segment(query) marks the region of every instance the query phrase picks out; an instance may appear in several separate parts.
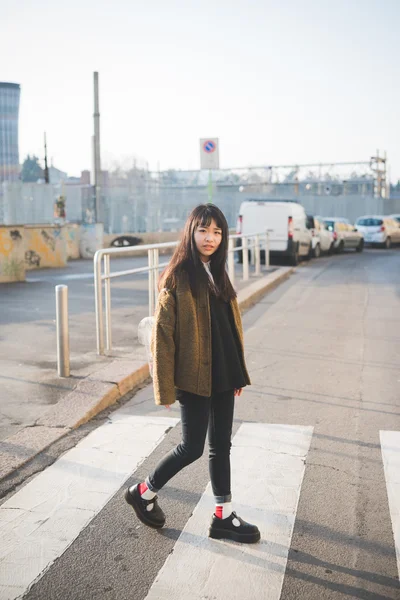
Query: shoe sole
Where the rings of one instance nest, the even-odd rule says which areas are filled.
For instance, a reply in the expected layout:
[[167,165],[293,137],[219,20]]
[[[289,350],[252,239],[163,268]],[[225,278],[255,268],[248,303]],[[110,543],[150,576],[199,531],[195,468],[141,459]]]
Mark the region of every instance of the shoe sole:
[[255,543],[259,541],[261,537],[259,532],[252,534],[241,534],[229,531],[218,530],[214,530],[210,529],[209,532],[209,537],[215,539],[227,539],[238,542],[243,543]]
[[164,526],[165,522],[164,523],[156,524],[146,518],[136,505],[135,501],[135,497],[129,492],[129,489],[127,489],[124,496],[126,501],[133,509],[138,519],[145,525],[155,529],[160,529]]

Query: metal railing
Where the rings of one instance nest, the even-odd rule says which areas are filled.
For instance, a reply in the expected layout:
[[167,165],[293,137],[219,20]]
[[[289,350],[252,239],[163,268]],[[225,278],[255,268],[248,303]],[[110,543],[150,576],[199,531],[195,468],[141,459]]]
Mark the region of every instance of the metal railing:
[[[111,298],[111,279],[124,276],[148,272],[149,292],[149,315],[153,316],[158,297],[158,281],[161,268],[167,266],[168,262],[160,263],[159,249],[175,248],[179,242],[168,242],[156,244],[124,247],[125,248],[105,248],[97,251],[94,256],[94,278],[97,346],[98,355],[104,355],[105,351],[112,351]],[[249,251],[251,264],[255,266],[255,275],[261,275],[261,239],[265,240],[265,267],[269,268],[269,241],[268,232],[255,234],[247,235],[238,234],[230,235],[228,243],[228,272],[233,286],[235,281],[235,262],[234,258],[235,252],[242,251],[243,261],[243,281],[249,280]],[[148,266],[116,272],[111,272],[110,265],[110,257],[144,251],[148,251]],[[242,245],[235,247],[234,243],[239,237],[242,241]],[[104,282],[104,308],[103,305],[103,280]],[[102,261],[105,266],[102,273]]]
[[[228,273],[233,286],[235,282],[234,253],[238,251],[242,251],[243,277],[242,276],[243,281],[247,281],[249,278],[249,251],[251,258],[251,264],[255,266],[255,275],[261,275],[261,241],[264,237],[265,243],[265,268],[269,268],[270,263],[269,248],[269,232],[246,235],[238,234],[230,235],[228,243]],[[234,241],[241,238],[242,244],[243,245],[234,247]]]

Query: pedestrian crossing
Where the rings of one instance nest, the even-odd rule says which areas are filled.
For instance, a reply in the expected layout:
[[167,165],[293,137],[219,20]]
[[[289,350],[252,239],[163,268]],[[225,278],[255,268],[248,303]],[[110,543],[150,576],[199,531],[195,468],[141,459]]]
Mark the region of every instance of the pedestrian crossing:
[[91,433],[13,496],[0,507],[0,600],[13,600],[20,597],[74,541],[79,534],[125,482],[131,474],[162,440],[167,430],[176,425],[179,419],[163,417],[139,417],[123,409],[110,415],[107,422]]
[[[300,495],[313,433],[312,426],[262,423],[241,423],[232,441],[232,487],[234,508],[242,518],[257,525],[261,532],[261,543],[250,545],[208,539],[207,532],[214,506],[211,486],[207,486],[175,543],[172,553],[165,557],[164,563],[145,595],[136,600],[252,600],[256,598],[280,600]],[[51,566],[74,542],[82,531],[106,505],[145,459],[149,457],[180,419],[169,417],[134,415],[134,407],[125,407],[110,415],[106,423],[94,431],[26,485],[0,507],[0,600],[14,600],[24,596],[36,581],[51,574]],[[400,574],[400,432],[380,431],[381,449],[398,566]]]
[[388,498],[393,530],[399,576],[400,576],[400,432],[394,431],[380,431],[380,435],[381,449],[385,475]]
[[252,545],[246,545],[209,539],[206,534],[208,526],[214,507],[212,492],[209,484],[166,562],[149,592],[146,600],[174,599],[179,600],[211,598],[225,599],[229,590],[229,600],[253,600],[258,597],[267,600],[279,600],[305,467],[305,461],[310,445],[313,428],[291,426],[247,423],[241,425],[232,442],[232,487],[234,508],[242,518],[258,526],[261,534],[261,543]]

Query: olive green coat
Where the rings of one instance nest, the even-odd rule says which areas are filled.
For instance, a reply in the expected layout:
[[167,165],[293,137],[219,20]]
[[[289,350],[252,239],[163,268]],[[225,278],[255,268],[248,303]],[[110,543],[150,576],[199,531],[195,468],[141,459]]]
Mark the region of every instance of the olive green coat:
[[[209,302],[209,292],[207,288],[199,294],[199,298],[193,298],[187,274],[183,273],[179,278],[177,288],[173,291],[165,289],[160,292],[155,317],[155,321],[152,332],[151,348],[153,357],[153,377],[155,401],[157,405],[169,405],[175,402],[175,388],[202,396],[210,397],[212,392],[212,366],[211,321]],[[238,302],[234,299],[231,304],[236,329],[240,343],[241,357],[247,386],[251,383],[245,364],[243,344],[243,334],[242,325]]]

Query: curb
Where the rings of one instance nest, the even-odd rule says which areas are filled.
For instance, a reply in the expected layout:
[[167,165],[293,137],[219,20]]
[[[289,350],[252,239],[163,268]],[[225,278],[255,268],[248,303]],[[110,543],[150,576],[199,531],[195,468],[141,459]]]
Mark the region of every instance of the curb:
[[[21,467],[47,448],[52,444],[117,402],[128,393],[133,391],[149,378],[149,366],[141,360],[129,360],[125,358],[115,360],[102,369],[87,377],[78,384],[76,388],[61,400],[32,426],[23,428],[15,434],[0,443],[0,481],[10,476],[17,469]],[[281,267],[272,273],[256,280],[238,293],[238,301],[242,313],[253,306],[268,292],[284,281],[295,271],[295,267]]]

